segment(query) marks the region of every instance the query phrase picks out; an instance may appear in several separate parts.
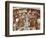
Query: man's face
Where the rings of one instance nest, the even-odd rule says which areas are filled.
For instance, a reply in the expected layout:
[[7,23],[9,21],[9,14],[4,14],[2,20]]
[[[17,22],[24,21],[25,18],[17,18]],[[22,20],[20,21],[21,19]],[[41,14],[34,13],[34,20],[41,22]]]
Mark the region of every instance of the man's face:
[[37,18],[37,11],[32,11],[31,13],[31,9],[28,13],[29,18]]

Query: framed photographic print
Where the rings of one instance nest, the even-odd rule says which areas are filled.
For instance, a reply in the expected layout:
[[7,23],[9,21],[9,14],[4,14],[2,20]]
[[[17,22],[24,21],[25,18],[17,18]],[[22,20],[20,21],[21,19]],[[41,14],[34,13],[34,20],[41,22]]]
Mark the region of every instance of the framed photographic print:
[[10,1],[6,1],[5,4],[5,36],[9,37],[16,36],[21,36],[34,35],[41,35],[45,34],[45,4],[43,3],[36,3],[28,2],[24,2]]

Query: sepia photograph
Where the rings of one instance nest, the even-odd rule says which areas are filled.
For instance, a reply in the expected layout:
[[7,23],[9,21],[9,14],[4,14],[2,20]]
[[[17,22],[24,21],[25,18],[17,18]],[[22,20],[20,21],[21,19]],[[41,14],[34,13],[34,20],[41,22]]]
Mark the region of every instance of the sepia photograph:
[[5,36],[9,37],[16,36],[21,36],[34,35],[41,35],[45,34],[45,15],[44,17],[45,13],[45,4],[43,3],[36,3],[26,2],[22,2],[10,1],[6,1],[5,4]]
[[31,30],[40,30],[40,9],[32,8],[19,8],[13,7],[13,31],[18,31]]

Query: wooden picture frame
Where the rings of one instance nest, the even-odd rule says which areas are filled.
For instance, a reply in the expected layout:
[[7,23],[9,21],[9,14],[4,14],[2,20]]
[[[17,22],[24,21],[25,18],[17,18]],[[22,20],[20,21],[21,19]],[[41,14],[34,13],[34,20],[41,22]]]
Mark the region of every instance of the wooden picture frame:
[[[45,4],[44,3],[35,3],[35,2],[17,2],[17,1],[7,1],[5,2],[5,35],[6,37],[12,37],[12,36],[44,35],[45,34]],[[23,27],[26,28],[26,31],[20,31],[20,30],[19,31],[15,30],[15,33],[13,29],[14,27],[12,26],[14,24],[13,22],[15,21],[13,21],[13,13],[15,14],[14,11],[16,12],[15,10],[17,9],[18,10],[18,8],[20,13],[24,12],[25,13],[25,17],[27,20],[26,15],[27,15],[27,13],[31,12],[31,13],[36,13],[36,12],[39,12],[39,14],[37,14],[37,15],[41,15],[39,16],[39,19],[41,19],[40,22],[41,25],[40,25],[39,30],[38,30],[35,28],[35,30],[28,30],[27,27]],[[26,23],[27,21],[25,23],[28,25],[28,23]],[[36,18],[32,16],[33,18]],[[32,14],[33,16],[34,14]],[[25,11],[22,10],[25,10]],[[40,10],[38,11],[38,10]],[[34,11],[32,12],[32,11]],[[29,16],[29,17],[31,17]],[[30,11],[29,11],[30,10]],[[17,12],[18,13],[18,12]],[[20,14],[21,15],[21,14]],[[36,14],[35,14],[36,15]],[[29,20],[30,21],[30,20]],[[32,20],[31,20],[32,21]],[[20,22],[20,21],[19,21]],[[22,21],[23,22],[23,21]],[[18,24],[19,25],[19,24]],[[18,26],[19,27],[19,26]],[[30,26],[29,26],[30,27]],[[21,27],[20,27],[21,28]],[[12,29],[12,30],[11,29]],[[24,30],[25,30],[25,29]]]

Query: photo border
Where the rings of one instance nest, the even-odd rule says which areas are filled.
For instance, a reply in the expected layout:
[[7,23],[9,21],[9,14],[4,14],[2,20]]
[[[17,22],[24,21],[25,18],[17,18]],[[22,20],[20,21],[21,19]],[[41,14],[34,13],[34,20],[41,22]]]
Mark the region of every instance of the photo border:
[[[25,2],[13,1],[5,1],[5,36],[8,37],[19,36],[24,36],[35,35],[44,35],[45,33],[45,3],[41,3],[29,2]],[[32,4],[39,5],[43,5],[43,10],[44,8],[43,13],[43,26],[44,24],[43,29],[43,33],[39,33],[33,34],[27,34],[15,35],[9,35],[9,5],[10,3],[14,3],[25,4]]]

